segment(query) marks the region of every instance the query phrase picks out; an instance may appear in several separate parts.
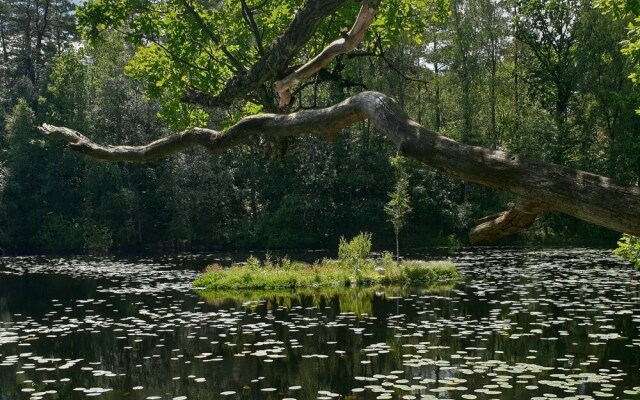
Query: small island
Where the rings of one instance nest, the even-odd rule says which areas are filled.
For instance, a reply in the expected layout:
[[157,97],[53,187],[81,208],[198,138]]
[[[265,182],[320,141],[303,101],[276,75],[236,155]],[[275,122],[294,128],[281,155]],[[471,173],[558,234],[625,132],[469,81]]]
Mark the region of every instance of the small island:
[[269,256],[264,262],[252,256],[245,262],[235,264],[228,268],[223,268],[218,265],[209,266],[201,277],[193,282],[193,288],[215,290],[266,290],[356,287],[387,285],[418,286],[429,286],[454,282],[458,277],[457,269],[453,263],[446,261],[431,261],[409,260],[396,262],[390,253],[384,253],[381,257],[375,258],[369,257],[371,250],[371,234],[361,233],[350,241],[341,238],[337,259],[327,259],[311,264],[293,261],[285,257],[273,261]]

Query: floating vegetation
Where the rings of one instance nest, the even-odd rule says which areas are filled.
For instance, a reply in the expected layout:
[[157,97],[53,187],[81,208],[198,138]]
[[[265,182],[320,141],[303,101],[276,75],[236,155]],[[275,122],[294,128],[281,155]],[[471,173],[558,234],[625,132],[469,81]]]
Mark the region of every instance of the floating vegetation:
[[605,251],[580,249],[544,251],[488,250],[458,253],[453,259],[463,278],[448,287],[435,290],[412,287],[373,287],[347,290],[336,286],[321,290],[254,292],[192,292],[190,284],[198,272],[178,267],[189,258],[158,260],[49,259],[29,257],[0,259],[0,398],[121,399],[319,399],[555,399],[639,399],[640,395],[640,274]]

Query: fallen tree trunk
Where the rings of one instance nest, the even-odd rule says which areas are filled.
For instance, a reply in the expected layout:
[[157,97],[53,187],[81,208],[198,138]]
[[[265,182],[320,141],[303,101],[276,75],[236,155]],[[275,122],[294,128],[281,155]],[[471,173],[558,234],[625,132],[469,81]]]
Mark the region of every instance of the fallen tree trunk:
[[393,99],[378,92],[363,92],[331,107],[288,114],[263,114],[245,118],[225,131],[219,132],[207,129],[194,128],[142,146],[107,146],[97,144],[78,132],[71,129],[44,124],[39,128],[48,138],[65,140],[73,150],[97,159],[115,162],[148,162],[197,146],[202,146],[211,154],[219,154],[233,147],[247,142],[253,136],[258,134],[272,138],[291,137],[312,134],[331,140],[342,129],[356,122],[368,119],[397,145],[401,154],[420,161],[453,177],[509,192],[515,196],[515,207],[504,213],[483,219],[472,231],[470,237],[472,243],[488,242],[519,232],[531,225],[539,214],[545,211],[558,211],[621,232],[640,236],[640,188],[636,186],[622,186],[605,177],[537,160],[533,160],[500,151],[462,144],[432,132],[410,119]]

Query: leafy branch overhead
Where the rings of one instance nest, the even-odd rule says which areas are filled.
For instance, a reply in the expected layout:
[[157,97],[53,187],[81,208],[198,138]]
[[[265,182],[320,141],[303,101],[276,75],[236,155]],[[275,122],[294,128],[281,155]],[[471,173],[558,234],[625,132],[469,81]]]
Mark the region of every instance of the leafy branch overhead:
[[[98,41],[102,32],[109,29],[119,30],[138,50],[126,70],[133,78],[146,82],[148,95],[163,99],[163,116],[179,127],[204,125],[207,115],[201,111],[193,112],[194,105],[209,109],[213,107],[226,107],[249,99],[269,110],[275,111],[271,85],[275,83],[277,91],[284,91],[295,82],[304,80],[317,71],[318,62],[283,79],[295,65],[301,65],[316,56],[329,61],[338,54],[348,51],[361,42],[371,23],[378,2],[366,2],[361,5],[348,0],[219,1],[211,4],[194,0],[165,0],[157,2],[130,0],[89,1],[78,13],[83,36],[90,42]],[[389,44],[406,30],[419,31],[424,25],[424,20],[446,13],[446,0],[431,0],[416,3],[404,0],[391,0],[380,5],[379,20],[386,21],[386,25],[378,24],[371,28]],[[351,31],[343,38],[339,35],[340,30],[353,24]]]
[[640,85],[640,2],[633,0],[597,0],[596,6],[606,12],[612,14],[615,18],[623,20],[627,22],[627,40],[623,41],[622,51],[631,61],[634,68],[629,77],[636,85]]
[[[335,64],[337,72],[345,56],[361,47],[362,53],[375,55],[375,49],[410,38],[419,44],[426,21],[445,17],[453,10],[457,19],[460,11],[443,0],[417,1],[398,0],[353,2],[344,0],[224,1],[209,3],[192,0],[139,1],[135,0],[104,0],[87,3],[79,14],[84,36],[91,41],[99,40],[101,31],[111,29],[121,31],[138,50],[127,69],[131,76],[146,83],[148,95],[162,99],[164,117],[184,131],[142,146],[122,146],[102,145],[71,129],[44,124],[40,129],[47,137],[66,141],[72,149],[94,158],[111,161],[147,162],[198,146],[216,154],[250,142],[256,137],[277,141],[310,133],[331,141],[339,131],[361,121],[368,120],[394,143],[401,154],[420,161],[453,177],[509,192],[516,199],[512,210],[481,219],[470,235],[473,242],[491,241],[520,231],[531,225],[542,211],[559,211],[596,224],[632,234],[640,234],[640,189],[636,186],[621,186],[604,177],[499,151],[458,143],[432,132],[408,117],[395,100],[379,92],[362,92],[332,106],[307,110],[293,110],[292,89],[314,78],[314,74]],[[265,110],[265,114],[246,116],[222,131],[192,126],[206,126],[208,113],[220,107]],[[562,113],[568,109],[563,106],[557,113],[559,125],[567,125]],[[564,159],[564,143],[560,143],[559,163]],[[470,124],[465,135],[472,135]]]

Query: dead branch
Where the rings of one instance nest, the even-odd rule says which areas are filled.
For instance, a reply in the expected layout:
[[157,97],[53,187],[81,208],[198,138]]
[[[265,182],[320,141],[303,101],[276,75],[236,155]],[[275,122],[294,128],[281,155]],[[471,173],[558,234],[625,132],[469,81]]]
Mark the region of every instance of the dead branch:
[[143,146],[108,146],[97,144],[78,132],[67,128],[45,124],[39,128],[48,138],[63,140],[75,151],[97,159],[111,161],[145,162],[157,159],[201,145],[211,154],[219,154],[233,147],[246,143],[255,135],[277,139],[312,134],[329,140],[342,129],[367,118],[394,142],[402,154],[420,161],[453,177],[510,192],[517,199],[516,206],[508,212],[486,219],[472,230],[471,240],[475,242],[494,240],[520,231],[530,225],[538,214],[545,211],[559,211],[589,222],[632,235],[640,235],[640,188],[636,186],[622,186],[605,177],[537,160],[533,160],[500,151],[462,144],[432,132],[410,119],[393,99],[378,92],[363,92],[331,107],[288,114],[263,114],[245,118],[225,131],[219,132],[207,129],[195,128],[164,138]]
[[308,0],[304,6],[296,14],[293,20],[285,32],[274,40],[261,58],[244,73],[238,73],[226,83],[225,87],[216,95],[195,90],[189,91],[183,98],[183,102],[198,104],[205,107],[228,107],[236,100],[244,97],[249,93],[260,89],[263,84],[276,78],[277,74],[287,69],[292,60],[307,43],[324,20],[343,6],[349,2],[346,0]]
[[341,38],[334,41],[324,48],[318,55],[284,78],[278,81],[274,82],[273,87],[279,97],[279,104],[280,108],[285,108],[291,103],[291,87],[298,83],[302,82],[331,62],[338,55],[347,53],[355,49],[362,40],[369,27],[373,21],[376,11],[370,4],[364,1],[352,28]]

